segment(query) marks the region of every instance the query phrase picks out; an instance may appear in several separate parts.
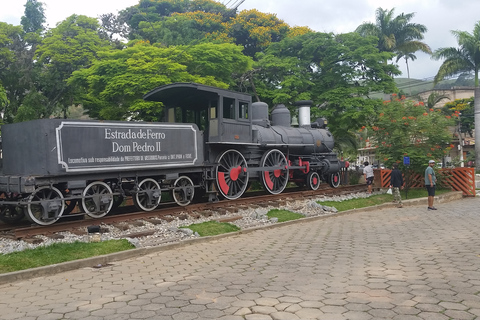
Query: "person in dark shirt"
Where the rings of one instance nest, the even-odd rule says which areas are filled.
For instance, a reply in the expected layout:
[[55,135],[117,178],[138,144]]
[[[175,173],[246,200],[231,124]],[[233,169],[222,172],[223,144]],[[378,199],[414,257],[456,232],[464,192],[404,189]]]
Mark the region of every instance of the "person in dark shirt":
[[392,189],[393,196],[394,198],[394,202],[398,203],[398,208],[402,208],[403,206],[401,198],[400,189],[403,189],[403,182],[404,184],[402,173],[398,168],[398,164],[394,163],[392,167],[393,167],[393,169],[391,173],[391,181],[390,186]]

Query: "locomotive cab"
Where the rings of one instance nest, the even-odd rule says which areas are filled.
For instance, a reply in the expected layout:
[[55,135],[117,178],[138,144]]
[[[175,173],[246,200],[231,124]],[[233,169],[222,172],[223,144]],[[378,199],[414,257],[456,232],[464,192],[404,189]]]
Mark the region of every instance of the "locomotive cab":
[[166,108],[165,117],[165,122],[194,123],[204,132],[204,140],[206,144],[219,143],[250,143],[252,139],[252,122],[249,116],[251,113],[251,96],[247,94],[232,91],[194,83],[176,83],[156,88],[145,95],[143,100],[162,102]]

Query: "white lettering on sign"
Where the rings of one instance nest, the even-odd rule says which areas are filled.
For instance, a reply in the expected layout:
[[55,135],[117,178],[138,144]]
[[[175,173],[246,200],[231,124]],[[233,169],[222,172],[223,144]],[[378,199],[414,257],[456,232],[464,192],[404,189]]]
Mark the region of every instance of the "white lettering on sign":
[[130,129],[123,131],[117,129],[105,128],[105,134],[104,138],[108,140],[163,140],[166,138],[166,134],[163,132],[156,132],[151,129],[146,130],[142,129],[134,130]]
[[[117,153],[126,153],[130,152],[141,153],[157,152],[161,151],[161,142],[157,140],[162,140],[166,139],[166,134],[163,132],[157,132],[151,129],[146,130],[142,129],[134,130],[130,129],[121,131],[117,129],[105,128],[104,137],[107,140],[119,140],[117,141],[112,141],[112,152]],[[155,143],[132,141],[128,144],[128,140],[156,140]]]

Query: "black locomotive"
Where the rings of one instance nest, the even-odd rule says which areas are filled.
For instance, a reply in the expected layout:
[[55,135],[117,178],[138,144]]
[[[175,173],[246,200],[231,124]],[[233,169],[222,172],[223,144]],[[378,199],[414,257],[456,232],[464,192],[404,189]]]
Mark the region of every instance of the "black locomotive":
[[104,217],[127,196],[131,196],[135,206],[144,211],[154,210],[160,203],[162,192],[170,192],[175,202],[182,206],[190,204],[196,195],[207,195],[210,201],[216,200],[218,195],[228,199],[240,198],[253,180],[261,181],[265,189],[272,194],[282,193],[289,180],[316,190],[322,180],[337,188],[340,183],[340,170],[345,166],[332,151],[334,140],[322,118],[310,123],[310,101],[296,102],[299,109],[299,127],[291,127],[290,111],[283,105],[277,105],[269,117],[267,104],[260,102],[252,103],[250,95],[194,83],[176,83],[156,88],[145,95],[144,100],[163,102],[167,121],[161,123],[44,119],[2,126],[3,165],[0,181],[0,218],[10,223],[24,217],[40,225],[52,224],[78,205],[80,211],[94,218]]

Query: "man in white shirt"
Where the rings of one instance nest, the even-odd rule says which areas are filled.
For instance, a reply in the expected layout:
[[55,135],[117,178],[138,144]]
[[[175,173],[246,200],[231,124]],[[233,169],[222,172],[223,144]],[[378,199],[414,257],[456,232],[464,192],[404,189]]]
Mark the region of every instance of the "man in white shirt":
[[367,161],[365,162],[364,163],[364,167],[365,165],[363,172],[367,186],[368,192],[370,195],[372,192],[372,186],[374,178],[374,172],[372,166],[368,164],[370,163]]

